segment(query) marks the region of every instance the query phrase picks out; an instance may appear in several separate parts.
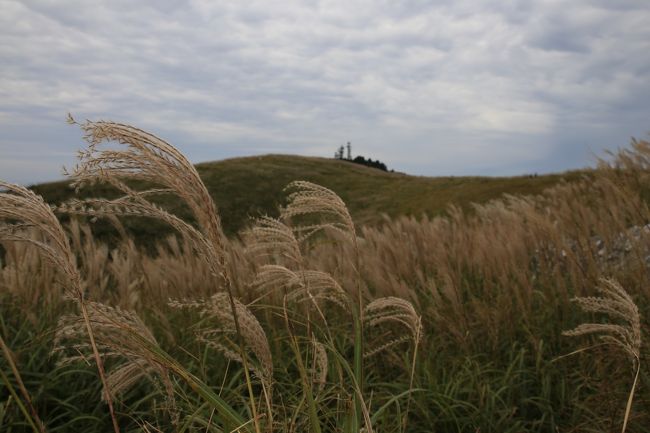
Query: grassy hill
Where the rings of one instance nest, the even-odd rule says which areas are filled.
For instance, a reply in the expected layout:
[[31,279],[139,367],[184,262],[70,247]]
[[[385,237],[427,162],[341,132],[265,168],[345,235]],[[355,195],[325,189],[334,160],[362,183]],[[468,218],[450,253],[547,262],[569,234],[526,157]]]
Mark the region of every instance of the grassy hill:
[[[360,225],[379,223],[382,219],[382,213],[390,216],[405,215],[436,215],[444,212],[448,205],[453,204],[467,209],[471,203],[483,203],[505,194],[536,194],[564,179],[570,181],[583,176],[585,172],[571,172],[533,177],[526,176],[512,177],[423,177],[383,171],[340,160],[322,158],[281,155],[252,156],[198,164],[196,167],[218,206],[226,233],[232,235],[250,223],[250,218],[265,214],[277,216],[277,208],[284,202],[283,188],[290,182],[296,180],[307,180],[327,187],[338,193],[347,204],[356,223]],[[68,182],[57,182],[32,186],[34,190],[51,203],[58,203],[75,196],[74,191],[67,187]],[[148,221],[132,221],[127,225],[141,236],[147,237],[159,234],[161,227]],[[82,196],[106,197],[114,195],[110,188],[97,186],[84,192]],[[182,216],[186,216],[186,210],[175,201],[163,199],[161,203]]]

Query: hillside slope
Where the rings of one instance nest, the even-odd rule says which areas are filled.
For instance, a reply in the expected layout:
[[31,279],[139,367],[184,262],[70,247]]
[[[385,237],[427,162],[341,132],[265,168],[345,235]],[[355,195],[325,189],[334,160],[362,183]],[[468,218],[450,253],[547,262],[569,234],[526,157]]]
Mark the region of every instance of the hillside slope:
[[[290,182],[296,180],[307,180],[327,187],[338,193],[347,204],[356,223],[360,225],[379,223],[384,213],[390,216],[403,215],[436,215],[441,213],[451,204],[467,208],[472,203],[483,203],[505,194],[536,194],[564,179],[570,181],[581,177],[585,172],[571,172],[533,177],[528,176],[495,178],[487,177],[423,177],[387,172],[335,159],[281,155],[252,156],[198,164],[197,169],[212,195],[219,209],[225,230],[230,236],[249,224],[250,218],[266,214],[277,215],[277,208],[284,202],[283,188]],[[58,203],[74,196],[74,192],[67,186],[67,181],[37,185],[32,188],[51,203]],[[147,222],[134,222],[128,225],[134,230],[156,234],[160,228]],[[83,196],[112,196],[110,189],[99,186],[83,193]],[[181,215],[185,215],[184,208],[175,201],[163,199],[163,204]]]

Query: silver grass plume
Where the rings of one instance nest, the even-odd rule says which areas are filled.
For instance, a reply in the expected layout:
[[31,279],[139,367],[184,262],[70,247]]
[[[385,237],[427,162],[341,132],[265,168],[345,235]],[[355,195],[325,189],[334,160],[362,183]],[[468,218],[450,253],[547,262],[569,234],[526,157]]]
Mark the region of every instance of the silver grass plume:
[[572,330],[564,331],[563,335],[576,337],[584,335],[597,334],[599,339],[607,344],[612,344],[622,349],[627,355],[636,371],[635,378],[628,397],[622,429],[623,433],[626,429],[630,414],[635,390],[639,376],[641,366],[640,359],[641,337],[641,320],[638,308],[632,298],[618,282],[612,279],[601,279],[602,285],[596,288],[604,296],[600,297],[579,297],[572,299],[586,312],[607,314],[611,319],[618,320],[624,324],[606,323],[584,323]]
[[303,258],[298,242],[291,228],[286,225],[280,220],[266,216],[257,219],[255,225],[245,233],[246,244],[246,248],[248,252],[257,256],[264,257],[272,256],[281,258],[282,263],[288,262],[287,265],[301,266]]
[[[197,310],[202,317],[212,318],[219,324],[219,328],[209,328],[201,329],[198,333],[199,339],[222,354],[229,359],[241,363],[242,358],[232,338],[236,333],[234,317],[229,307],[229,301],[226,293],[218,293],[206,300],[170,300],[169,305],[175,308],[187,308]],[[242,336],[246,347],[258,362],[256,363],[248,363],[248,367],[262,382],[269,391],[272,386],[273,363],[266,333],[252,312],[243,304],[239,301],[235,300],[237,318]]]
[[[79,161],[72,172],[73,185],[78,189],[88,184],[103,182],[111,184],[125,195],[115,200],[92,199],[86,200],[72,200],[59,208],[60,211],[97,216],[143,216],[161,219],[186,237],[212,267],[212,272],[225,280],[229,280],[226,269],[225,238],[222,231],[221,222],[213,201],[194,166],[175,147],[152,134],[131,126],[112,122],[101,121],[95,122],[89,121],[79,124],[70,117],[68,122],[78,124],[84,132],[84,138],[88,144],[86,149],[78,153]],[[198,222],[199,230],[147,200],[152,196],[172,193],[187,205]],[[124,182],[129,180],[143,181],[156,185],[156,187],[140,191],[132,188]],[[100,146],[105,142],[116,142],[126,147],[119,149],[104,149]]]
[[[25,242],[36,247],[46,261],[50,262],[67,280],[62,283],[68,296],[75,299],[81,311],[85,329],[103,387],[104,398],[108,406],[114,432],[119,433],[120,430],[107,381],[103,363],[94,338],[94,333],[90,322],[87,303],[80,275],[76,263],[76,259],[72,251],[69,240],[60,223],[49,206],[45,203],[41,197],[24,187],[6,182],[0,180],[0,238],[11,241]],[[28,228],[34,228],[41,234],[42,240],[34,239],[31,234],[24,230]]]
[[296,272],[297,278],[303,282],[302,286],[291,292],[287,296],[288,301],[305,302],[313,300],[318,301],[322,300],[331,302],[339,306],[344,310],[349,311],[350,307],[350,302],[348,294],[330,274],[322,271],[306,270]]
[[283,266],[277,265],[262,265],[259,270],[253,283],[254,287],[264,294],[280,289],[284,289],[288,301],[299,303],[308,302],[329,301],[348,311],[350,307],[348,294],[330,274],[321,271],[305,270],[293,271]]
[[[170,412],[177,421],[177,413],[172,384],[168,369],[154,358],[149,348],[158,348],[159,346],[153,334],[135,313],[96,302],[88,302],[87,307],[97,346],[102,352],[103,358],[114,358],[120,362],[107,370],[107,382],[111,395],[116,396],[126,392],[142,380],[147,379],[156,385],[162,381]],[[85,333],[83,318],[76,313],[60,317],[54,341],[53,353],[59,355],[58,364],[65,365],[81,361],[89,362],[91,350],[90,344],[84,339]]]
[[364,309],[364,324],[366,328],[377,327],[381,325],[396,324],[406,329],[409,333],[399,336],[389,332],[387,335],[392,337],[387,340],[382,338],[382,342],[370,348],[364,353],[364,357],[369,357],[392,347],[406,341],[412,341],[416,348],[421,338],[422,329],[421,318],[417,313],[414,307],[409,301],[395,297],[383,297],[370,302]]
[[356,233],[353,221],[344,202],[336,193],[325,187],[306,181],[293,181],[284,190],[292,191],[287,198],[288,204],[282,211],[282,219],[288,220],[294,217],[315,214],[321,216],[324,220],[318,223],[293,227],[299,235],[299,240],[303,240],[322,230],[329,228],[341,233],[356,242]]
[[635,366],[640,357],[641,335],[640,315],[637,307],[630,295],[616,281],[608,279],[601,279],[602,286],[596,288],[604,297],[579,297],[572,299],[586,312],[607,314],[610,318],[619,320],[624,324],[606,323],[584,323],[572,330],[564,331],[562,335],[571,336],[578,336],[590,334],[598,334],[598,338],[602,341],[619,347],[627,354]]
[[[24,187],[0,181],[0,238],[6,240],[24,242],[37,247],[43,258],[64,275],[67,280],[63,284],[68,296],[82,299],[84,294],[80,277],[76,264],[76,259],[73,254],[67,237],[58,220],[50,208],[41,197]],[[40,240],[34,237],[33,233],[26,229],[36,228],[41,236]]]

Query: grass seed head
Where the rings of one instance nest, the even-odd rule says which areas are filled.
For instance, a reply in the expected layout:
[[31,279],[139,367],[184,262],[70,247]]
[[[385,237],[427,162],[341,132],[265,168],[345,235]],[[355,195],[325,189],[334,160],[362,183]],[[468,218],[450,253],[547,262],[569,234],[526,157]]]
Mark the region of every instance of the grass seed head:
[[288,204],[282,211],[282,219],[287,220],[306,215],[319,215],[323,221],[319,223],[295,226],[294,230],[300,235],[298,240],[303,240],[321,231],[329,228],[341,233],[350,238],[356,239],[356,233],[353,221],[343,200],[331,190],[322,186],[306,181],[293,181],[284,190],[292,191],[287,198]]
[[267,257],[273,255],[279,256],[281,263],[287,262],[287,266],[299,266],[302,262],[302,256],[298,242],[291,228],[289,227],[280,220],[265,216],[256,220],[256,224],[244,235],[247,241],[246,248],[248,252],[258,256]]
[[591,334],[597,334],[599,339],[607,343],[611,343],[623,349],[635,365],[639,361],[641,342],[641,322],[638,308],[631,297],[616,280],[602,279],[598,291],[604,296],[600,297],[580,297],[572,299],[586,312],[606,314],[612,319],[622,322],[622,324],[608,323],[584,323],[572,330],[562,332],[567,336],[579,336]]
[[369,303],[364,309],[364,324],[367,328],[381,326],[379,325],[397,324],[405,328],[409,331],[410,335],[397,335],[389,333],[385,334],[389,338],[378,342],[372,347],[367,350],[364,356],[368,357],[388,349],[401,343],[409,340],[413,342],[414,346],[418,346],[422,332],[422,325],[420,317],[411,303],[403,299],[391,296],[377,299]]
[[[219,324],[219,328],[204,328],[198,332],[199,339],[220,352],[229,359],[238,362],[243,362],[241,355],[228,337],[234,336],[236,331],[234,319],[227,293],[218,293],[206,300],[170,301],[169,305],[176,308],[190,308],[198,311],[201,316],[212,318]],[[260,323],[249,309],[239,301],[235,299],[236,312],[242,337],[246,347],[254,356],[258,364],[249,364],[250,368],[269,389],[272,383],[273,365],[269,344],[266,334]]]
[[[107,371],[107,385],[112,396],[123,394],[145,379],[157,385],[156,377],[162,382],[170,409],[175,411],[175,405],[173,387],[167,368],[152,357],[151,350],[158,347],[158,343],[149,329],[135,313],[97,302],[87,302],[86,306],[97,346],[104,359],[111,357],[119,361]],[[69,314],[61,317],[55,335],[53,353],[59,356],[58,363],[64,365],[92,360],[91,347],[87,340],[87,332],[81,314]]]

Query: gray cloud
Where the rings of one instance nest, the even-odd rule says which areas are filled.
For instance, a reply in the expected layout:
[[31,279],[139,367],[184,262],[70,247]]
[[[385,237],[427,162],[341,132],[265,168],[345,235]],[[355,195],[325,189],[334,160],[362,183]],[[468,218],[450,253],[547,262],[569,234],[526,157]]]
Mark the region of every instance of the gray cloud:
[[80,133],[63,122],[68,111],[81,118],[118,120],[147,129],[178,145],[194,162],[269,152],[330,156],[339,144],[352,140],[354,151],[386,162],[390,167],[416,174],[510,174],[568,169],[590,164],[593,152],[624,145],[630,136],[645,137],[650,116],[650,57],[650,5],[643,0],[505,1],[360,1],[213,2],[208,0],[139,2],[23,1],[0,0],[0,178],[27,183],[57,178],[61,164],[74,165],[74,151],[81,146]]

